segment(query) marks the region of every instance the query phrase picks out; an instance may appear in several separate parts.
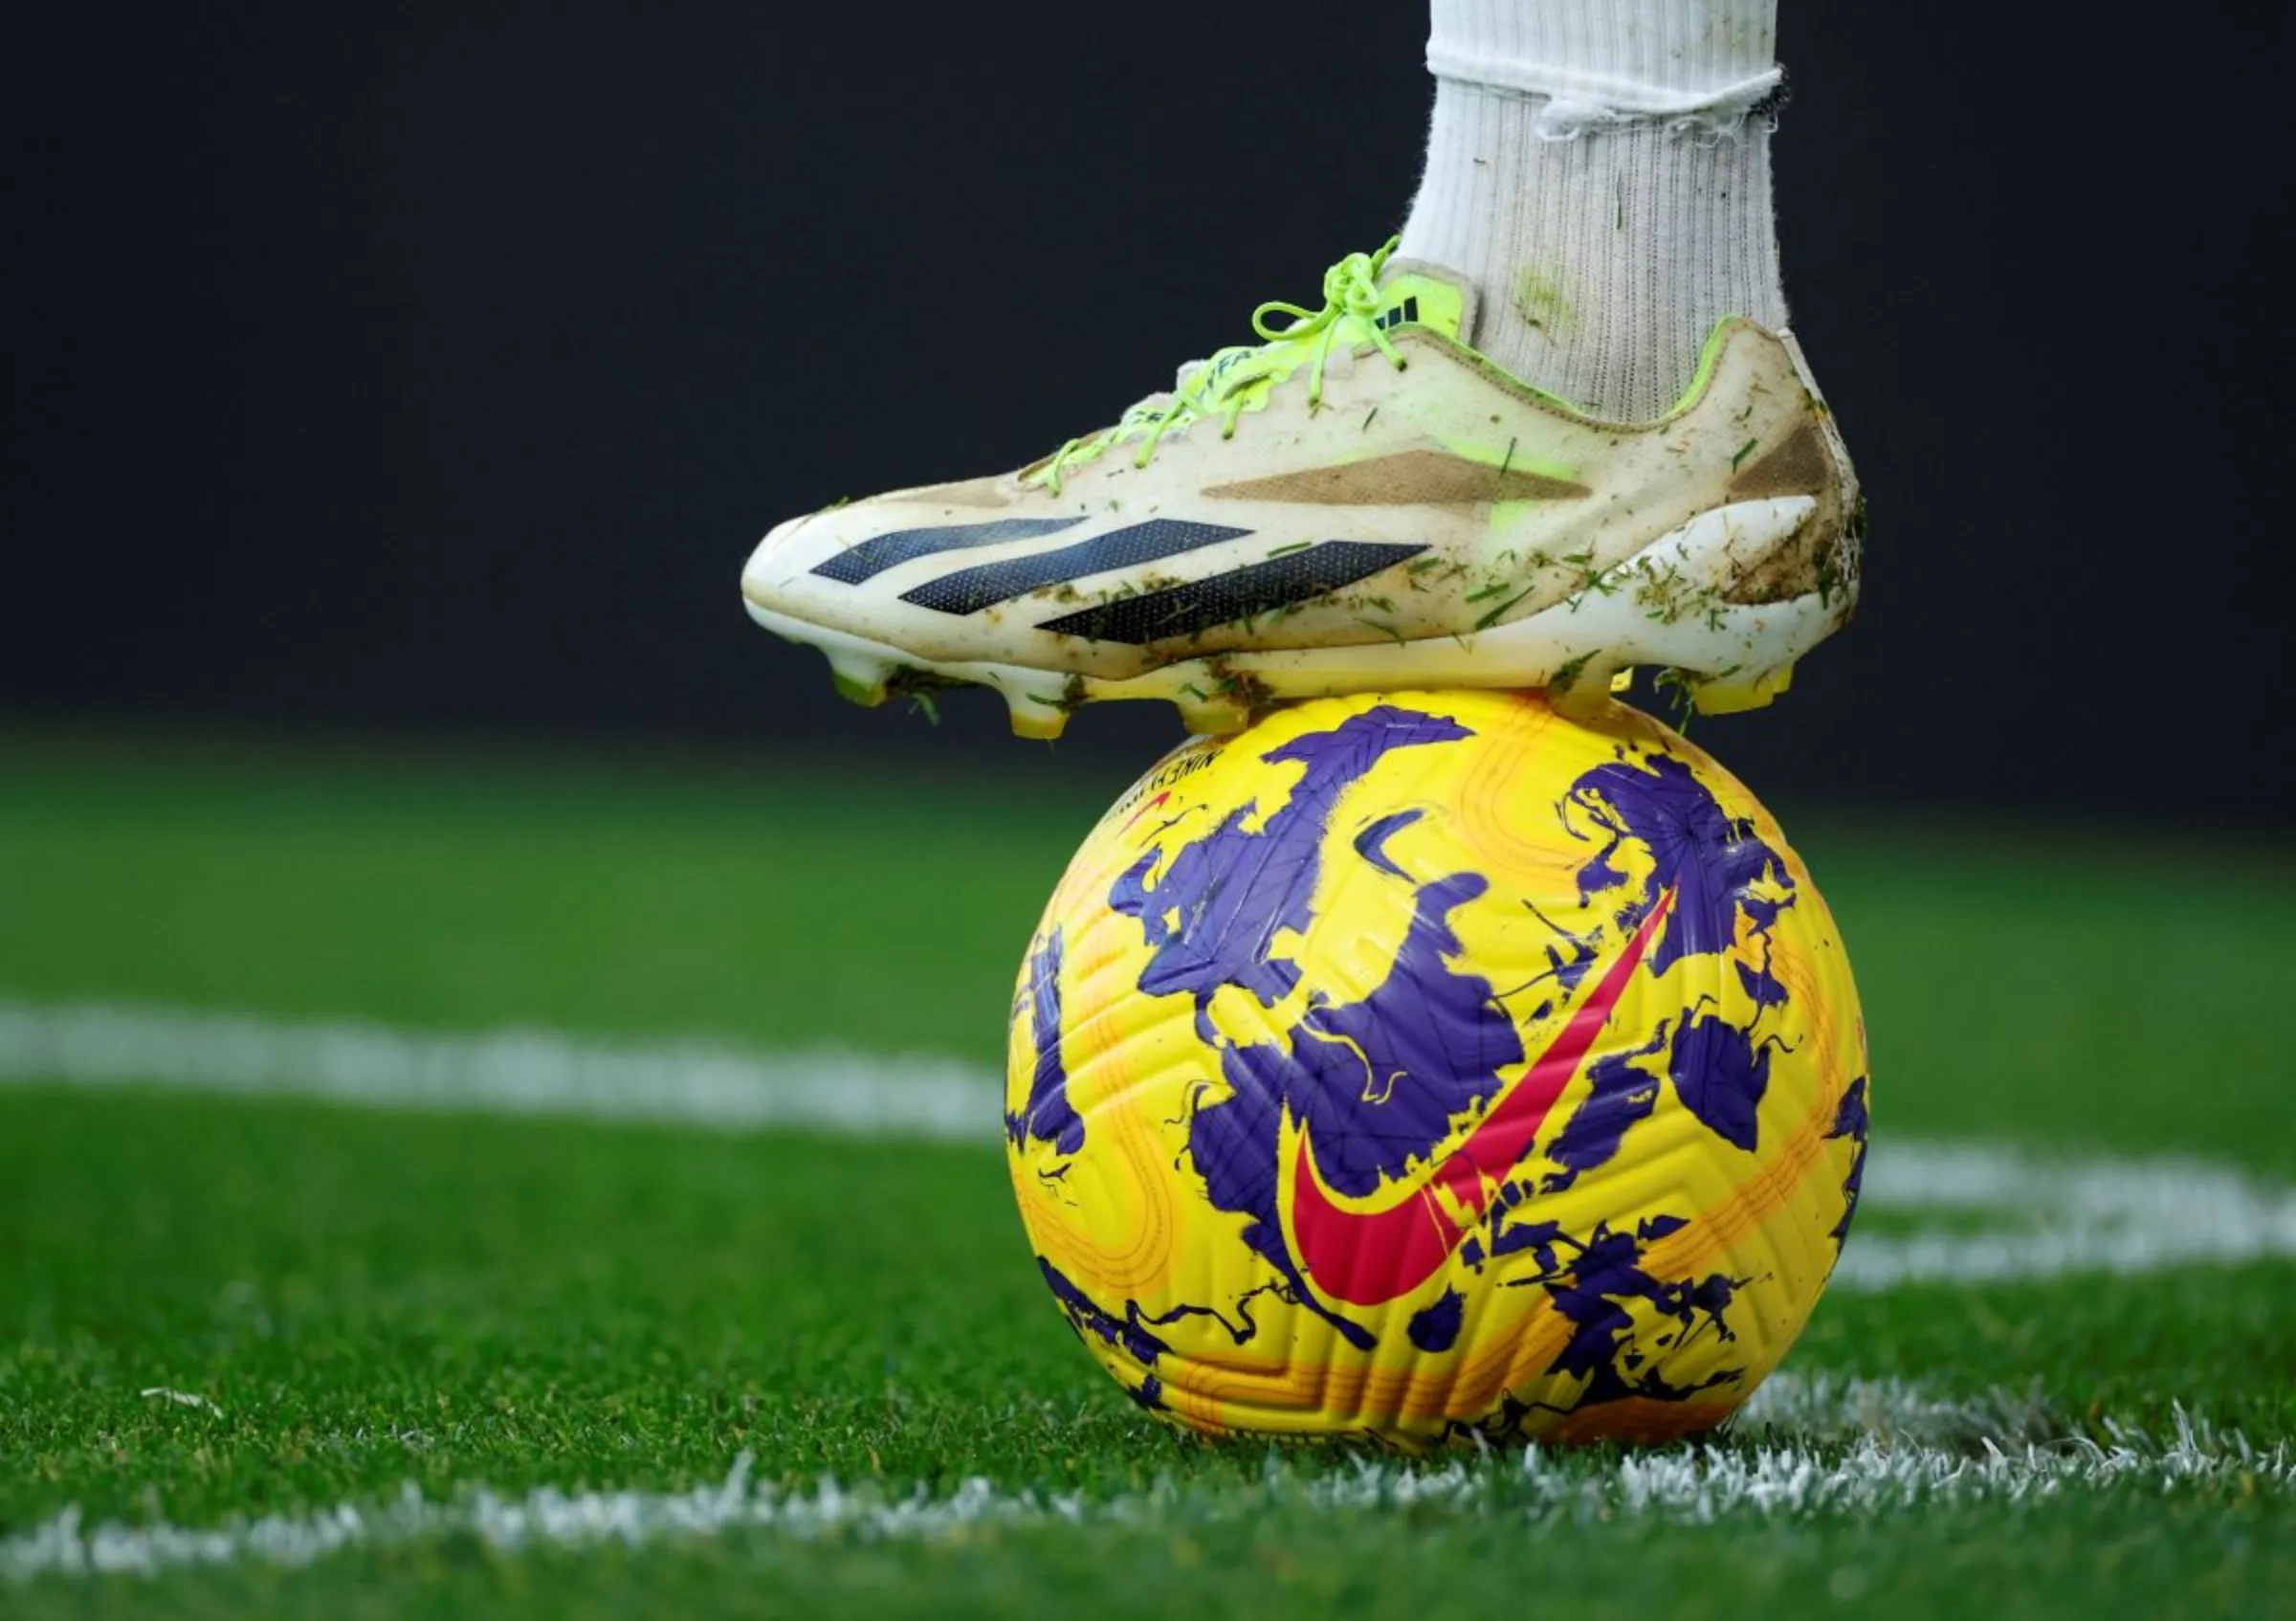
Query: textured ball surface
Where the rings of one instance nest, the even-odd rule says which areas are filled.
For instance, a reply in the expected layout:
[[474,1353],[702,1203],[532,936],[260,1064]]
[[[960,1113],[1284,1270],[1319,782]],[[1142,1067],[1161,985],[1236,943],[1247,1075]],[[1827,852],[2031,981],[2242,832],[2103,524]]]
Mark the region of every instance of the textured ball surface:
[[1618,704],[1582,722],[1520,694],[1446,693],[1333,698],[1286,708],[1236,737],[1194,740],[1159,763],[1106,814],[1074,858],[1032,942],[1013,1003],[1006,1121],[1010,1167],[1026,1229],[1057,1303],[1086,1345],[1141,1405],[1205,1433],[1370,1435],[1411,1449],[1468,1437],[1666,1440],[1717,1425],[1773,1370],[1801,1330],[1845,1239],[1863,1167],[1868,1085],[1864,1033],[1848,964],[1828,910],[1772,818],[1715,763],[1659,722]]

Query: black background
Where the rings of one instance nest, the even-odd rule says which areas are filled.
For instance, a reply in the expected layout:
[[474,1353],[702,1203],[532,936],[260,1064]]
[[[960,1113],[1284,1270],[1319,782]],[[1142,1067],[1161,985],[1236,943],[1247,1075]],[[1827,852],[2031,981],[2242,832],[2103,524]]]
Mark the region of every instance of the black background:
[[[748,626],[735,586],[746,551],[771,523],[846,494],[1009,468],[1108,420],[1188,359],[1238,339],[1263,298],[1313,299],[1326,263],[1398,228],[1417,182],[1429,100],[1420,5],[625,6],[55,8],[11,26],[0,718],[314,736],[697,746],[761,761],[1039,762],[988,694],[958,695],[940,725],[840,704],[817,660]],[[2282,670],[2289,604],[2296,7],[2197,0],[2166,13],[1945,0],[1915,7],[1784,0],[1780,44],[1793,93],[1775,151],[1794,322],[1845,426],[1874,507],[1866,611],[1776,710],[1694,731],[1774,801],[2286,827]],[[1096,770],[1145,760],[1179,735],[1161,705],[1088,708],[1054,759]]]

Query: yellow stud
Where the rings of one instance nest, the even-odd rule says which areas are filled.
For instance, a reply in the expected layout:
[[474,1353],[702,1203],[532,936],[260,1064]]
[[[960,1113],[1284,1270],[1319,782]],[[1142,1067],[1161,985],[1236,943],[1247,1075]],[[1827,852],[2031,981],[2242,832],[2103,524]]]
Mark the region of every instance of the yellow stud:
[[1593,666],[1582,661],[1578,668],[1564,670],[1549,686],[1547,696],[1549,703],[1557,713],[1576,720],[1587,720],[1602,713],[1609,705],[1621,675],[1630,676],[1631,672]]
[[1247,707],[1234,700],[1221,698],[1199,699],[1185,696],[1173,699],[1183,724],[1191,734],[1199,736],[1224,736],[1240,731],[1249,724],[1250,717]]
[[1069,712],[1064,708],[1040,706],[1023,698],[1010,705],[1010,722],[1013,734],[1017,737],[1032,741],[1053,742],[1064,734],[1070,720]]
[[1064,735],[1072,707],[1060,687],[1034,687],[1016,677],[995,679],[994,685],[1006,700],[1013,735],[1033,741],[1053,741]]
[[865,655],[841,652],[828,653],[835,688],[846,699],[865,707],[878,707],[886,701],[893,666],[887,661]]
[[1692,707],[1700,715],[1718,716],[1749,712],[1769,706],[1792,687],[1795,666],[1790,663],[1757,676],[1728,677],[1695,683],[1692,690]]

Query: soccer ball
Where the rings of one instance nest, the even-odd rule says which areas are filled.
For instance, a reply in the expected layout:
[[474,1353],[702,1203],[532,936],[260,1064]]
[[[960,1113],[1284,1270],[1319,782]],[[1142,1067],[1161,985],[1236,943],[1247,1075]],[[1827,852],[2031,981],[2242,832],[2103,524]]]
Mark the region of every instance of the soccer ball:
[[1833,919],[1773,819],[1710,758],[1659,722],[1618,703],[1576,721],[1523,694],[1365,695],[1289,705],[1235,737],[1192,740],[1159,764],[1106,814],[1073,859],[1031,943],[1013,1002],[1005,1123],[1012,1183],[1045,1281],[1083,1343],[1142,1407],[1206,1434],[1370,1436],[1412,1450],[1467,1438],[1659,1441],[1711,1430],[1743,1402],[1796,1341],[1836,1261],[1857,1202],[1867,1120],[1867,1059],[1855,988]]

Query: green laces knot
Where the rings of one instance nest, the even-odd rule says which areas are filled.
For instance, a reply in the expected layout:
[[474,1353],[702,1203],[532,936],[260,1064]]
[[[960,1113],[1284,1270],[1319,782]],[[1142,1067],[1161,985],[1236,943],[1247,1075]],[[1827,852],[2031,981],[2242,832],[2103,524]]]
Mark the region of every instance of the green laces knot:
[[1071,440],[1024,477],[1058,495],[1064,471],[1097,457],[1115,445],[1138,440],[1134,466],[1146,469],[1165,433],[1199,419],[1220,418],[1223,438],[1232,437],[1242,414],[1306,359],[1309,364],[1308,404],[1312,411],[1320,407],[1330,351],[1342,337],[1370,342],[1400,370],[1408,365],[1378,319],[1385,302],[1377,279],[1401,241],[1393,237],[1374,254],[1351,254],[1326,271],[1323,307],[1315,310],[1279,300],[1263,303],[1252,314],[1252,329],[1262,344],[1225,348],[1206,361],[1183,368],[1171,395],[1152,397],[1132,407],[1115,427],[1092,437]]
[[[1393,241],[1375,255],[1353,253],[1327,270],[1323,285],[1325,307],[1314,311],[1281,300],[1263,303],[1254,311],[1252,328],[1262,339],[1274,342],[1313,335],[1350,316],[1368,320],[1377,316],[1383,300],[1376,279],[1394,248]],[[1289,318],[1290,324],[1279,328],[1269,325],[1270,316]]]

